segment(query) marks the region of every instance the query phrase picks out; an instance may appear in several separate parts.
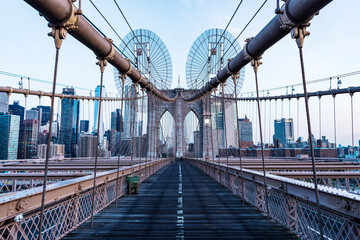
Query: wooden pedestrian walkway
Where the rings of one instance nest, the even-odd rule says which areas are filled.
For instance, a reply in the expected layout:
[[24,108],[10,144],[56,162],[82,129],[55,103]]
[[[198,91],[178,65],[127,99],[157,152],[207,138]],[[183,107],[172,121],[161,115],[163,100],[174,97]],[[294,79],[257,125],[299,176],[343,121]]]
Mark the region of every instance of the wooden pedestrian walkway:
[[96,215],[94,219],[94,228],[90,229],[90,221],[85,223],[66,237],[65,239],[184,239],[298,239],[289,230],[271,221],[269,227],[265,216],[253,207],[249,205],[243,205],[241,200],[202,172],[188,163],[180,161],[175,161],[159,171],[145,182],[141,184],[138,195],[124,196],[120,200],[117,209],[114,203]]

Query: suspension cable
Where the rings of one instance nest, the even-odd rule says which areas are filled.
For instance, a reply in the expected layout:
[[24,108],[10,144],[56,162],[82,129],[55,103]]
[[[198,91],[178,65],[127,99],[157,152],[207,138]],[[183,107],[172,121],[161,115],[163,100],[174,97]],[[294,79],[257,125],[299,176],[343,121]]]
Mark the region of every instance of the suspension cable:
[[[141,114],[142,124],[141,128],[143,132],[144,125],[143,114],[144,113],[145,99],[144,100],[145,89],[142,89],[142,110]],[[145,157],[144,155],[145,161],[145,166],[144,177],[144,181],[146,181],[147,177],[147,170],[148,172],[147,165],[147,154],[145,150]],[[142,132],[141,133],[142,135]]]
[[[237,12],[243,1],[244,0],[241,0],[238,5],[229,21],[226,26],[225,29],[219,39],[216,43],[215,48],[216,49],[219,43],[223,37],[225,33],[233,19]],[[202,72],[209,61],[209,60],[206,62],[205,62],[201,70],[200,70],[198,75],[194,81],[195,82],[197,82],[200,76],[201,72]],[[204,80],[210,73],[219,62],[221,59],[217,61],[217,62],[214,66],[201,81],[202,83]],[[230,45],[232,46],[236,40]],[[224,53],[223,57],[225,55]]]
[[[143,120],[143,99],[142,97],[141,104],[137,104],[141,106],[141,115],[140,117],[141,127],[139,123],[138,128],[139,142],[138,147],[139,160],[140,168],[139,173],[140,177],[142,174],[141,170],[142,160],[141,152],[142,140],[142,136]],[[142,96],[144,96],[144,93],[145,89],[141,88]]]
[[237,87],[238,73],[237,73],[232,76],[234,82],[235,94],[235,99],[236,97],[235,103],[236,113],[237,131],[238,140],[239,154],[240,173],[241,184],[242,198],[242,202],[244,206],[245,204],[245,200],[244,183],[243,172],[242,163],[241,144],[241,133],[239,121],[238,107],[237,98]]
[[102,101],[103,81],[103,76],[105,67],[107,64],[107,60],[105,59],[98,59],[97,65],[99,65],[100,69],[100,93],[98,105],[97,122],[97,130],[95,156],[94,177],[93,181],[92,198],[91,220],[91,229],[93,229],[93,225],[94,219],[93,221],[95,209],[95,196],[96,182],[97,170],[98,156],[100,144],[99,145],[100,135],[100,127],[101,109]]
[[297,98],[297,137],[299,138],[300,137],[299,126],[299,98]]
[[[220,146],[218,130],[218,105],[216,93],[217,92],[217,88],[214,89],[215,101],[215,119],[216,129],[215,127],[216,131],[217,144],[218,150],[217,148],[218,152],[218,163],[219,177],[220,175],[220,166],[221,162],[220,155]],[[220,182],[220,179],[219,180]]]
[[[119,175],[120,167],[121,149],[122,136],[123,120],[124,120],[123,117],[122,111],[123,113],[123,107],[124,101],[125,100],[121,100],[121,106],[119,118],[119,125],[120,123],[119,129],[118,156],[117,163],[117,167],[116,194],[115,208],[117,208],[118,204],[119,192],[118,185],[119,187]],[[123,99],[124,97],[124,92],[125,78],[126,78],[124,74],[121,74],[121,80],[122,85],[121,98]],[[120,194],[122,190],[123,189],[120,189]]]
[[261,149],[262,165],[263,173],[264,189],[265,201],[265,205],[267,217],[268,226],[268,228],[270,224],[269,221],[270,221],[269,216],[268,196],[267,189],[266,170],[265,165],[264,153],[264,149],[262,131],[261,115],[260,104],[259,92],[258,83],[258,73],[257,75],[259,65],[263,63],[260,62],[261,56],[253,59],[251,64],[252,64],[255,76],[255,80],[257,99],[257,104],[259,123],[259,129],[260,139]]
[[137,90],[138,86],[135,84],[133,85],[134,89],[134,93],[135,95],[133,100],[132,101],[133,113],[131,118],[132,120],[131,125],[132,123],[132,138],[131,161],[131,167],[130,184],[130,189],[129,193],[131,196],[132,192],[132,186],[133,168],[133,160],[135,152],[135,144],[134,139],[136,115],[136,104]]
[[[261,10],[265,4],[268,0],[265,0],[255,13],[245,26],[242,30],[234,40],[231,44],[232,45],[234,44],[247,28],[257,15]],[[219,62],[220,61],[221,61],[221,59],[217,61],[215,65],[210,69],[209,74]],[[228,48],[223,55],[225,56],[226,54],[230,49],[231,48]],[[208,75],[207,75],[201,80],[203,81]]]
[[[114,0],[114,2],[117,8],[121,14],[125,21],[128,26],[133,34],[138,43],[143,51],[144,51],[148,59],[150,59],[150,56],[147,55],[148,54],[139,40],[133,29],[127,19],[117,2],[118,1]],[[159,77],[162,83],[164,82],[161,76],[154,65],[153,64],[153,68]],[[150,72],[148,72],[149,74],[150,76]],[[156,80],[156,78],[153,79]],[[145,68],[144,65],[143,67]]]
[[264,125],[263,139],[265,143],[266,141],[266,100],[264,100],[264,115],[263,120],[264,118],[263,127]]
[[336,136],[336,98],[335,100],[336,96],[337,95],[333,95],[333,123],[334,137],[335,149],[337,148],[336,146],[337,144],[336,141],[337,143],[336,139],[337,141]]
[[226,118],[225,109],[226,111],[225,102],[225,83],[222,83],[222,95],[223,119],[222,117],[223,121],[224,137],[225,148],[226,160],[226,168],[228,181],[228,185],[230,188],[230,184],[229,167],[229,162],[227,138],[227,131],[226,122]]
[[53,76],[52,93],[50,109],[50,119],[49,123],[50,127],[49,127],[47,143],[46,156],[44,173],[43,182],[43,186],[41,202],[41,208],[38,229],[39,229],[38,238],[40,240],[42,239],[42,228],[44,217],[45,204],[45,200],[47,181],[49,163],[50,151],[51,136],[52,132],[52,127],[54,108],[54,104],[56,88],[57,72],[58,68],[59,52],[63,39],[65,39],[67,31],[62,27],[57,27],[53,26],[52,29],[51,36],[54,38],[56,50],[55,57],[54,74]]
[[[344,73],[332,76],[322,78],[309,81],[307,81],[307,85],[313,84],[316,83],[325,82],[329,81],[329,79],[343,78],[348,77],[355,76],[360,74],[360,70],[359,70],[351,72],[345,73]],[[279,90],[290,87],[289,85],[285,86],[282,86],[268,89],[260,90],[261,91],[270,91]],[[291,84],[291,87],[300,86],[302,85],[302,82],[294,84]],[[254,91],[252,92],[246,92],[242,94],[249,94],[254,93]]]
[[301,71],[304,94],[305,107],[307,120],[310,150],[312,164],[313,178],[316,200],[318,220],[319,221],[320,235],[321,240],[325,239],[324,238],[323,226],[323,222],[321,214],[321,210],[319,196],[317,177],[315,162],[314,150],[312,132],[311,127],[310,114],[307,89],[305,74],[305,71],[303,55],[303,51],[302,51],[304,39],[309,34],[306,30],[306,25],[296,26],[292,31],[293,31],[292,37],[296,39],[296,43],[298,47],[299,53]]
[[272,110],[271,112],[272,105],[272,101],[270,98],[269,102],[269,106],[270,104],[269,109],[269,130],[268,128],[269,133],[268,138],[269,136],[268,140],[269,146],[271,142],[271,128],[272,118],[271,120],[272,116]]
[[322,138],[322,128],[321,113],[321,96],[319,96],[318,100],[319,98],[319,140],[323,139]]
[[351,103],[351,124],[352,140],[352,147],[354,147],[354,119],[353,104],[353,95],[354,94],[350,93]]
[[210,111],[210,131],[211,147],[213,149],[211,149],[213,164],[213,169],[214,169],[213,173],[213,177],[215,180],[215,158],[214,149],[213,132],[213,127],[212,118],[211,95],[211,91],[208,95],[208,108]]

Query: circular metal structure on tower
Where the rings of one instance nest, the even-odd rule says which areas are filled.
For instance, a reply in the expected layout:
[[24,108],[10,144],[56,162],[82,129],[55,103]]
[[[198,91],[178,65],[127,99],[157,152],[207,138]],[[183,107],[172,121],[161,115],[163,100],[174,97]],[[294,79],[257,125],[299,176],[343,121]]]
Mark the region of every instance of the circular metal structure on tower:
[[[194,42],[188,54],[186,65],[186,75],[187,87],[191,89],[199,89],[204,86],[211,78],[215,77],[218,71],[228,64],[228,59],[235,57],[241,50],[240,45],[233,35],[222,29],[214,28],[216,29],[209,29],[202,33]],[[237,84],[237,92],[240,93],[244,80],[245,72],[245,68],[240,69],[240,75]],[[234,84],[232,79],[228,79],[226,83],[225,90],[225,94],[234,94]]]
[[[137,29],[133,32],[129,32],[124,38],[119,47],[120,51],[123,53],[124,57],[129,58],[136,68],[140,70],[145,77],[159,89],[167,89],[171,87],[172,79],[172,64],[169,52],[162,40],[152,31],[145,29]],[[114,79],[118,91],[121,95],[122,84],[120,74],[118,70],[114,68]],[[125,82],[125,86],[133,85],[131,79],[128,77]]]

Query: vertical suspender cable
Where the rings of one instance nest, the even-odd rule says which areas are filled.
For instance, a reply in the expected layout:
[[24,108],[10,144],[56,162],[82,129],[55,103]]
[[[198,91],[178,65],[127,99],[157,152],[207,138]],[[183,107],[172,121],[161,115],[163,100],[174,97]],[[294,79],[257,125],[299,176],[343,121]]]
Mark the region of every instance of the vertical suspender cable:
[[297,137],[299,138],[300,137],[299,128],[299,98],[297,98]]
[[215,158],[214,149],[213,134],[213,130],[212,115],[211,98],[211,91],[208,96],[208,102],[210,113],[210,135],[212,151],[213,168],[214,172],[213,170],[213,177],[215,180]]
[[258,117],[256,113],[256,107],[255,103],[256,104],[254,100],[253,103],[253,113],[255,120],[255,144],[258,145]]
[[[141,127],[139,122],[137,127],[139,132],[138,133],[139,142],[138,146],[139,162],[140,166],[139,173],[140,177],[142,175],[141,168],[142,160],[141,153],[142,139],[142,135],[143,117],[143,97],[141,100],[141,104],[139,104],[139,100],[137,100],[138,104],[138,108],[141,107],[141,117],[140,115]],[[144,89],[138,89],[142,91],[142,98],[144,94]]]
[[[206,94],[204,100],[203,99],[204,105],[204,109],[205,115],[203,115],[203,119],[204,125],[203,133],[207,135],[205,135],[206,147],[206,154],[203,153],[205,162],[208,162],[209,160],[209,128],[208,124],[210,123],[206,122],[205,123],[205,119],[207,121],[208,115],[208,109],[209,111],[208,104],[208,98],[209,94]],[[204,144],[203,145],[204,147]]]
[[322,128],[321,121],[321,96],[319,96],[319,140],[321,140],[322,136],[322,131],[321,126]]
[[92,201],[91,220],[91,229],[93,229],[93,221],[95,209],[95,198],[96,180],[97,170],[98,156],[100,144],[99,145],[100,133],[100,123],[101,111],[102,99],[103,81],[103,77],[104,69],[106,65],[106,60],[104,59],[98,59],[100,60],[96,63],[100,66],[100,92],[98,108],[97,125],[97,136],[95,153],[95,157],[94,176],[93,182],[92,197]]
[[119,124],[120,124],[119,129],[118,155],[117,164],[117,169],[116,192],[116,196],[115,207],[117,208],[118,205],[119,191],[122,192],[122,189],[119,190],[119,170],[120,166],[121,150],[121,144],[122,138],[121,140],[122,135],[123,121],[123,116],[122,111],[123,113],[124,94],[125,75],[123,74],[121,74],[122,85],[121,98],[121,106],[119,120],[120,121]]
[[255,80],[257,99],[257,104],[259,123],[260,141],[261,147],[262,165],[263,173],[264,189],[265,201],[265,205],[267,217],[268,226],[269,228],[269,214],[268,197],[267,188],[266,173],[264,155],[264,150],[262,134],[261,114],[260,107],[259,89],[258,86],[258,76],[257,74],[259,65],[261,64],[260,59],[261,57],[252,60],[252,65],[254,70],[255,76]]
[[263,137],[263,141],[266,142],[266,98],[264,101],[264,119],[263,117],[264,121],[263,124],[264,128]]
[[153,135],[153,131],[154,125],[153,120],[154,116],[153,107],[153,101],[154,95],[150,93],[148,96],[148,113],[147,117],[148,119],[148,123],[149,127],[148,128],[149,130],[148,135],[148,139],[150,139],[150,141],[148,141],[149,145],[148,147],[149,151],[149,159],[150,165],[152,161],[153,141],[152,142]]
[[222,83],[222,95],[223,119],[223,123],[225,143],[225,147],[226,161],[226,169],[228,181],[228,186],[230,189],[230,184],[229,167],[229,156],[227,140],[227,131],[226,116],[225,109],[226,111],[225,100],[225,83]]
[[334,137],[335,149],[337,148],[336,129],[336,96],[334,93],[333,98],[333,123]]
[[353,93],[350,93],[351,99],[351,127],[352,131],[351,129],[352,133],[352,147],[354,147],[354,121],[353,106]]
[[232,77],[234,81],[235,102],[236,113],[237,131],[238,140],[239,154],[239,159],[240,173],[241,189],[242,195],[242,199],[243,205],[245,204],[245,200],[244,185],[243,171],[242,162],[241,143],[241,132],[239,122],[238,106],[237,99],[237,82],[238,74],[234,74]]
[[137,85],[134,84],[134,92],[135,94],[132,101],[133,112],[133,116],[131,117],[132,121],[132,127],[131,125],[132,131],[132,138],[131,161],[131,167],[130,184],[130,189],[129,193],[131,196],[132,192],[132,186],[133,168],[133,160],[135,152],[135,146],[134,137],[135,129],[136,105],[136,101],[135,103],[137,96]]
[[271,139],[271,129],[272,111],[271,112],[272,102],[270,98],[269,102],[269,106],[270,104],[269,109],[269,134],[268,138],[269,136],[268,141],[270,147]]
[[[145,104],[144,93],[145,89],[142,89],[142,96],[141,113],[141,120],[142,122],[141,127],[141,131],[140,135],[141,133],[140,139],[142,139],[144,124],[144,120],[143,116],[144,110],[144,102]],[[146,180],[147,176],[146,174],[147,168],[147,156],[145,153],[144,159],[145,157],[145,162],[143,174],[144,174],[144,180],[142,181]],[[140,153],[140,158],[141,156],[141,151]]]
[[57,75],[59,55],[59,50],[61,46],[62,41],[65,37],[64,35],[60,34],[60,31],[64,30],[63,28],[55,27],[53,27],[52,30],[51,36],[54,38],[55,42],[56,52],[55,57],[55,61],[53,81],[51,101],[49,128],[47,142],[46,156],[44,173],[43,184],[43,188],[41,202],[41,206],[39,222],[38,228],[39,230],[38,235],[38,239],[41,240],[42,238],[42,228],[44,216],[45,204],[46,187],[47,183],[48,169],[50,153],[50,148],[52,129],[51,125],[52,127],[54,109],[54,105],[56,86]]
[[27,118],[27,107],[28,93],[26,93],[25,96],[25,100],[24,115],[24,119],[23,123],[21,123],[20,127],[24,129],[21,130],[23,130],[24,136],[20,139],[23,146],[23,149],[21,149],[23,152],[23,156],[20,157],[23,157],[25,160],[27,157],[27,137],[26,124],[24,122]]
[[[218,103],[216,94],[217,90],[215,87],[214,91],[215,99],[215,122],[216,128],[215,126],[216,132],[217,143],[218,157],[218,162],[219,178],[220,176],[220,166],[221,162],[220,155],[220,145],[219,141],[218,126]],[[220,177],[219,180],[220,182]]]
[[300,65],[301,67],[302,81],[304,93],[305,108],[306,110],[307,123],[309,139],[310,151],[312,163],[313,179],[315,191],[316,199],[317,211],[319,226],[320,237],[321,239],[322,240],[324,239],[323,230],[323,223],[321,215],[321,211],[320,204],[318,187],[316,170],[315,161],[313,141],[311,127],[310,115],[308,97],[306,82],[305,74],[305,70],[303,56],[303,50],[302,52],[304,38],[309,34],[306,30],[306,26],[297,26],[296,29],[295,33],[293,36],[296,40],[297,45],[299,50]]
[[288,99],[289,107],[288,117],[290,120],[291,116],[291,98]]

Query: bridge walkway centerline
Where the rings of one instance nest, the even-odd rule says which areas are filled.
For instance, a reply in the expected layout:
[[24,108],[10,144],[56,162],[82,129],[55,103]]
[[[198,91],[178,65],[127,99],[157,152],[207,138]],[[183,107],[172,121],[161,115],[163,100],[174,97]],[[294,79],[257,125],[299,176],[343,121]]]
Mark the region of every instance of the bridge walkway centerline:
[[63,239],[194,239],[298,239],[288,230],[271,220],[269,229],[266,217],[255,208],[247,204],[243,205],[241,200],[201,171],[187,162],[175,161],[159,171],[144,182],[140,184],[139,195],[126,195],[120,198],[118,208],[116,208],[114,203],[109,206],[96,215],[94,219],[94,229],[90,228],[89,220]]

